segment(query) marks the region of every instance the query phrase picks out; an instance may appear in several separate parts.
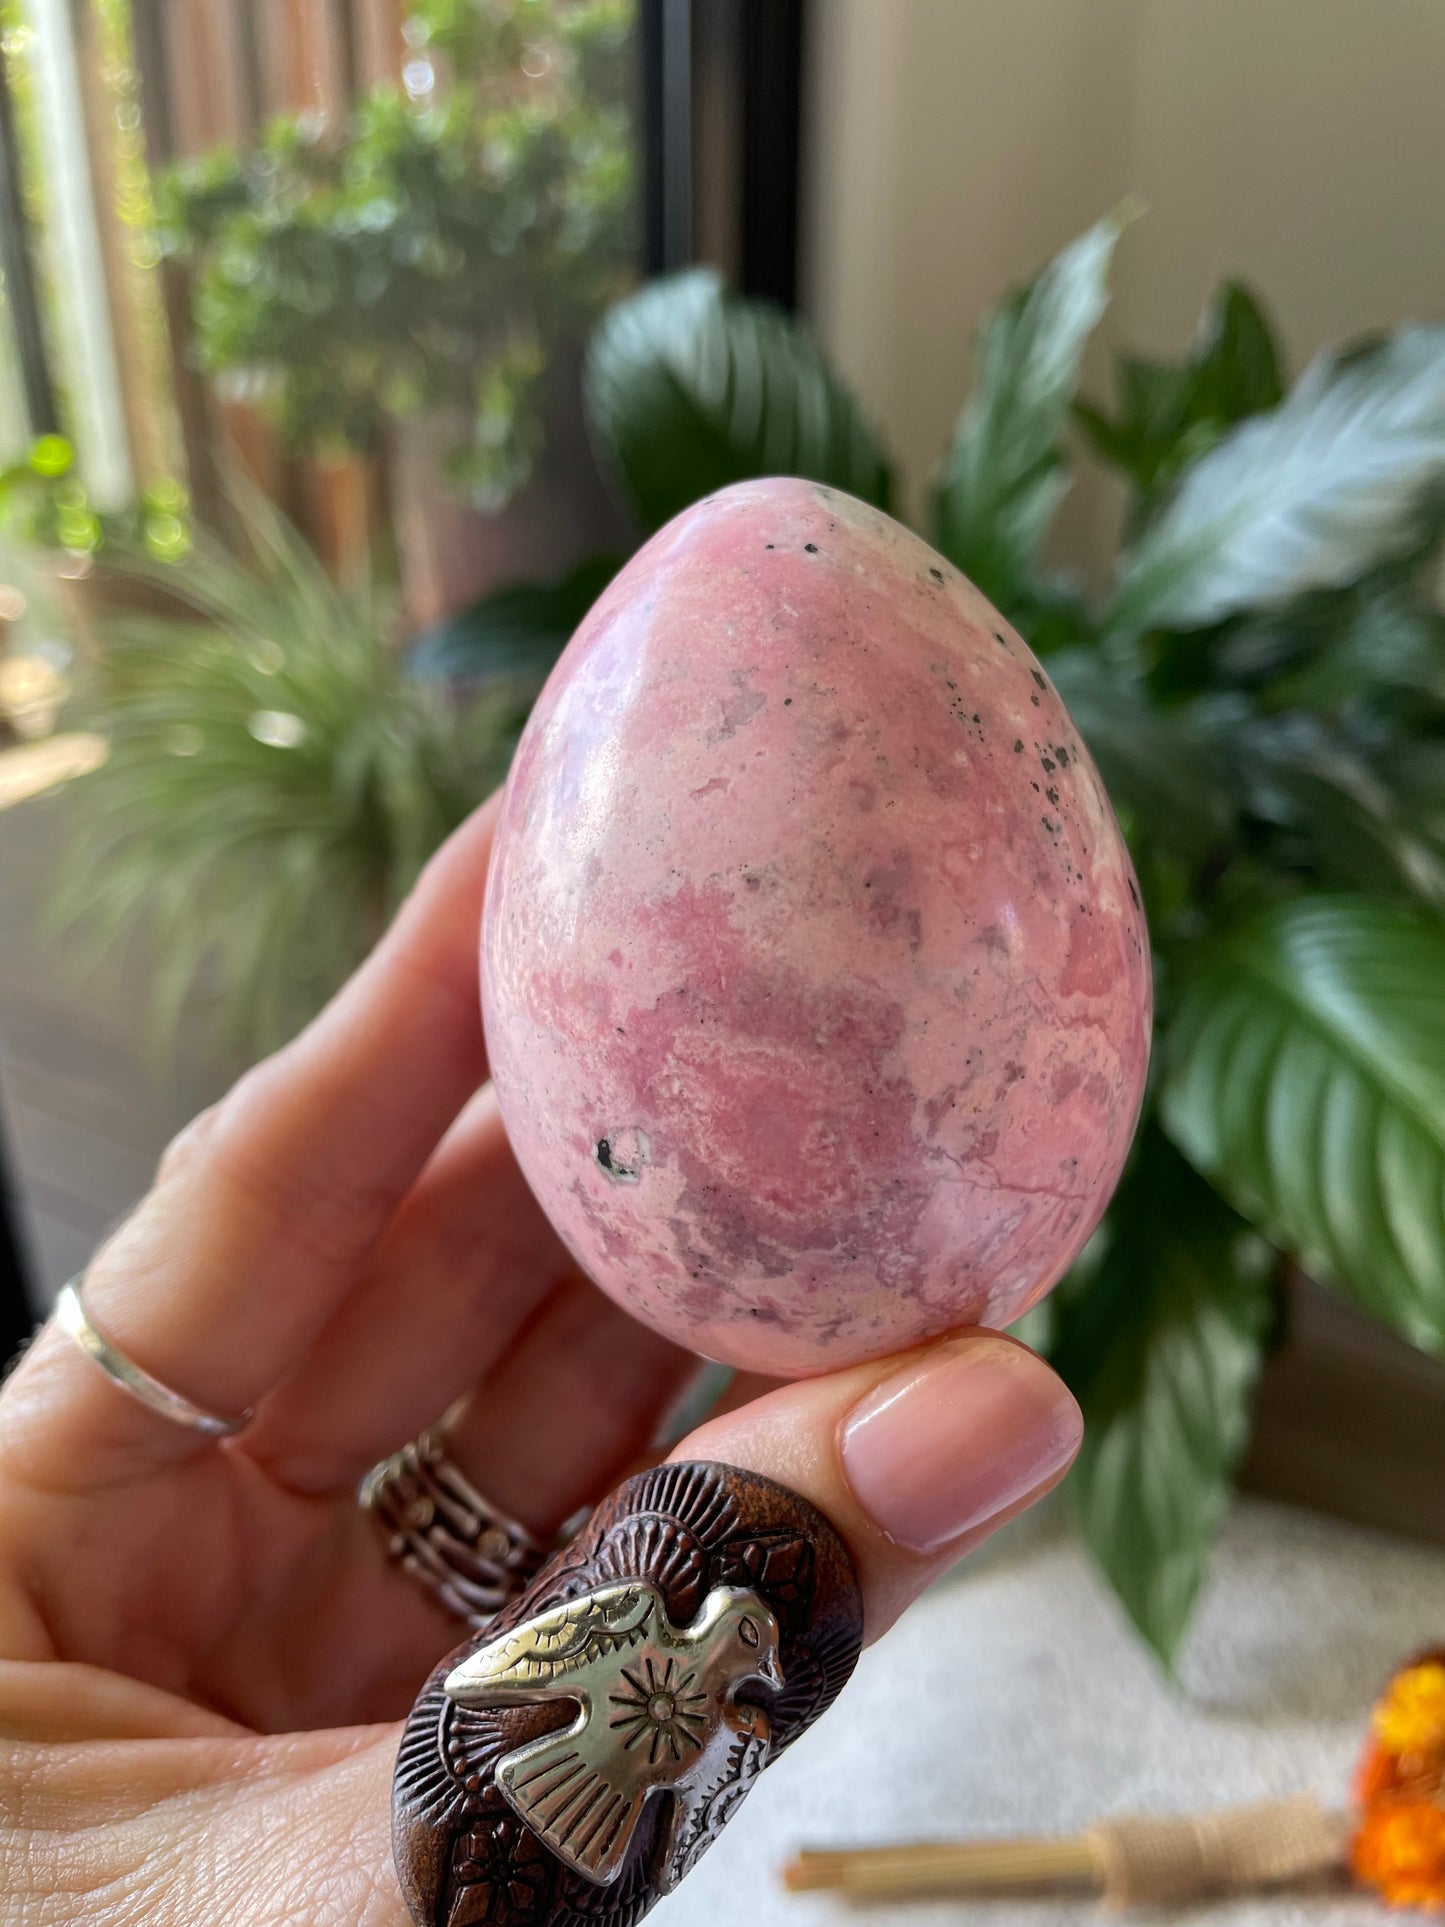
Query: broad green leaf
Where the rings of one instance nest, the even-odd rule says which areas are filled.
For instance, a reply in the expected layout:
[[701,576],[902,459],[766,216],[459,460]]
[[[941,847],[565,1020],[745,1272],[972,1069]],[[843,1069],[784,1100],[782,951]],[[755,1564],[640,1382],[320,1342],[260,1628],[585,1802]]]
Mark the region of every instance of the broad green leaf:
[[620,566],[616,558],[598,555],[581,563],[567,575],[551,583],[515,585],[488,595],[455,615],[417,635],[406,652],[407,671],[418,680],[466,683],[512,676],[545,676],[580,622]]
[[1087,401],[1079,400],[1074,403],[1072,412],[1075,423],[1083,431],[1085,440],[1102,460],[1131,474],[1135,473],[1137,457],[1135,439],[1128,422],[1111,418],[1102,409]]
[[1437,848],[1445,850],[1445,738],[1438,736],[1428,740],[1407,741],[1391,747],[1389,780],[1402,810],[1408,811],[1420,835]]
[[1372,578],[1359,591],[1329,598],[1340,605],[1338,619],[1294,671],[1275,683],[1265,694],[1269,703],[1336,712],[1352,704],[1377,700],[1386,693],[1415,692],[1437,707],[1445,702],[1445,615],[1421,598],[1375,586]]
[[715,272],[701,268],[656,282],[614,307],[597,327],[588,350],[585,384],[588,418],[601,458],[616,471],[642,523],[654,529],[697,500],[733,482],[773,475],[796,475],[831,485],[885,509],[890,500],[890,471],[857,406],[809,335],[773,306],[727,294]]
[[1193,359],[1175,365],[1122,354],[1116,359],[1117,420],[1086,403],[1075,404],[1074,419],[1097,454],[1129,476],[1141,496],[1147,496],[1161,481],[1218,440],[1224,427],[1204,405],[1199,370]]
[[1140,686],[1117,677],[1096,651],[1072,647],[1049,657],[1050,673],[1069,713],[1081,733],[1116,805],[1130,813],[1146,836],[1183,855],[1195,856],[1228,840],[1236,814],[1226,769],[1206,735],[1191,728],[1187,715],[1154,706]]
[[1378,699],[1386,692],[1415,692],[1438,703],[1445,702],[1445,619],[1424,590],[1420,560],[1376,569],[1346,588],[1316,591],[1276,609],[1248,613],[1223,626],[1213,650],[1213,673],[1228,684],[1255,689],[1267,710],[1301,709],[1329,713]]
[[1057,651],[1092,648],[1098,641],[1095,613],[1075,580],[1060,573],[1040,568],[1033,572],[1030,582],[1011,600],[1005,612],[1036,654],[1052,658]]
[[1359,896],[1295,899],[1201,945],[1184,984],[1163,1057],[1162,1118],[1176,1145],[1268,1236],[1423,1349],[1445,1352],[1445,922],[1424,911]]
[[1246,608],[1270,608],[1311,589],[1340,586],[1415,543],[1425,505],[1445,480],[1445,326],[1406,330],[1379,349],[1347,363],[1316,362],[1281,407],[1245,422],[1186,471],[1175,497],[1126,554],[1105,622],[1117,647],[1156,627],[1203,627]]
[[938,483],[935,508],[937,546],[987,594],[1007,610],[1016,604],[1068,481],[1060,443],[1077,387],[1083,349],[1106,305],[1108,265],[1120,232],[1120,220],[1112,217],[1096,225],[1049,263],[1030,286],[1015,292],[984,320],[978,336],[973,389],[962,411]]
[[1270,852],[1284,869],[1300,871],[1317,884],[1418,898],[1445,913],[1445,848],[1406,793],[1397,792],[1388,755],[1379,769],[1315,717],[1296,714],[1275,718],[1247,718],[1231,731],[1228,753],[1242,803],[1251,814],[1273,828]]
[[1082,1293],[1063,1302],[1053,1360],[1079,1399],[1087,1424],[1071,1487],[1087,1544],[1139,1630],[1169,1665],[1192,1611],[1248,1431],[1252,1399],[1270,1314],[1273,1253],[1185,1162],[1153,1126],[1145,1126],[1132,1166],[1105,1222],[1103,1254]]
[[1211,410],[1219,420],[1236,422],[1277,406],[1283,398],[1284,388],[1278,348],[1268,321],[1252,292],[1240,282],[1230,282],[1219,291],[1208,320],[1200,362]]
[[1074,417],[1097,453],[1130,476],[1145,506],[1157,490],[1216,443],[1233,424],[1278,404],[1283,394],[1277,349],[1268,323],[1252,294],[1240,283],[1227,283],[1216,293],[1192,348],[1183,361],[1168,363],[1123,354],[1116,359],[1117,418],[1112,420],[1089,404],[1077,403]]

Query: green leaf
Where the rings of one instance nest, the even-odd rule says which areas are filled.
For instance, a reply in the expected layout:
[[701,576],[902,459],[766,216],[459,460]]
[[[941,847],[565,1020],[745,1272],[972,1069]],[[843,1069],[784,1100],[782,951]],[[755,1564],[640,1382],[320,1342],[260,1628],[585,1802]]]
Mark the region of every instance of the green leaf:
[[1135,476],[1137,459],[1136,444],[1129,422],[1112,420],[1101,408],[1080,399],[1074,403],[1072,411],[1074,422],[1083,432],[1085,439],[1102,460]]
[[1104,1252],[1082,1293],[1063,1302],[1053,1360],[1079,1399],[1087,1426],[1072,1480],[1073,1497],[1089,1548],[1135,1624],[1167,1666],[1189,1621],[1248,1431],[1252,1397],[1270,1317],[1273,1253],[1184,1162],[1155,1128],[1146,1125],[1131,1167],[1106,1220]]
[[1095,613],[1075,580],[1059,572],[1038,569],[1027,586],[1012,600],[1006,613],[1037,655],[1050,657],[1062,650],[1092,648],[1098,641]]
[[1445,913],[1445,847],[1407,795],[1396,792],[1391,756],[1382,757],[1383,769],[1376,768],[1337,734],[1307,715],[1241,719],[1230,730],[1229,756],[1245,809],[1272,828],[1271,849],[1279,865],[1300,870],[1324,885],[1414,897]]
[[1158,494],[1181,470],[1216,444],[1234,423],[1278,404],[1282,396],[1278,354],[1269,325],[1253,296],[1241,283],[1227,283],[1216,293],[1188,356],[1176,364],[1122,354],[1116,358],[1117,420],[1086,403],[1075,404],[1074,419],[1097,454],[1129,476],[1139,494],[1129,520],[1135,530],[1148,518]]
[[1160,483],[1220,438],[1222,427],[1209,410],[1197,363],[1192,359],[1177,365],[1124,354],[1116,358],[1116,383],[1119,399],[1119,419],[1111,421],[1085,404],[1076,405],[1074,417],[1097,453],[1130,476],[1141,496],[1147,497]]
[[470,683],[512,676],[544,678],[587,612],[621,565],[615,557],[597,556],[585,560],[564,577],[548,584],[518,584],[485,596],[457,614],[417,635],[405,655],[407,671],[418,680]]
[[[1373,570],[1346,588],[1315,591],[1272,610],[1245,613],[1222,626],[1213,645],[1212,677],[1229,685],[1254,689],[1268,711],[1296,708],[1331,713],[1390,694],[1412,692],[1439,703],[1445,702],[1445,616],[1431,604],[1426,581],[1434,557],[1427,555]],[[1189,636],[1190,654],[1198,661],[1197,637]]]
[[1132,814],[1142,829],[1182,855],[1196,856],[1228,840],[1236,814],[1225,767],[1205,735],[1190,728],[1187,716],[1155,706],[1141,687],[1118,678],[1095,650],[1072,647],[1049,656],[1050,673],[1069,713],[1084,738],[1116,806]]
[[1409,812],[1419,834],[1435,848],[1445,852],[1445,738],[1437,737],[1421,741],[1407,741],[1392,745],[1390,757],[1390,783],[1400,809]]
[[1219,291],[1206,326],[1202,352],[1199,359],[1208,407],[1216,419],[1233,423],[1278,406],[1285,394],[1277,345],[1269,322],[1251,291],[1241,283],[1230,282]]
[[594,332],[587,356],[584,390],[590,427],[603,459],[615,470],[642,523],[654,529],[697,500],[733,482],[773,475],[796,475],[827,484],[886,509],[892,489],[886,461],[858,408],[811,338],[778,309],[728,294],[714,271],[701,268],[655,282],[613,308]]
[[1273,607],[1310,589],[1343,586],[1388,557],[1405,553],[1417,539],[1422,512],[1445,479],[1445,326],[1405,330],[1379,350],[1346,363],[1316,362],[1281,407],[1245,422],[1186,471],[1175,497],[1126,554],[1104,626],[1118,648],[1156,627],[1196,628],[1249,608]]
[[939,480],[935,505],[937,546],[988,595],[1006,609],[1016,605],[1068,480],[1060,443],[1076,390],[1084,347],[1107,303],[1107,270],[1122,224],[1112,216],[1096,225],[1047,265],[1031,285],[1012,294],[984,320],[977,341],[973,389],[961,413]]
[[1201,946],[1183,988],[1164,1059],[1161,1116],[1174,1142],[1245,1215],[1313,1272],[1336,1285],[1423,1349],[1445,1351],[1445,1030],[1440,1018],[1445,976],[1445,923],[1428,913],[1373,899],[1330,895],[1287,902]]

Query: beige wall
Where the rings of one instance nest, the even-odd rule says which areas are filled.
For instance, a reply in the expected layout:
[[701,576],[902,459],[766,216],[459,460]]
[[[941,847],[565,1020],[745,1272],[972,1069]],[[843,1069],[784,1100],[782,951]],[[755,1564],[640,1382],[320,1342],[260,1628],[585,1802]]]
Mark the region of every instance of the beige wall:
[[[1244,274],[1264,293],[1296,362],[1323,342],[1411,317],[1445,319],[1445,0],[814,0],[814,90],[808,134],[808,302],[819,332],[890,437],[916,504],[966,383],[969,342],[978,313],[1003,287],[1133,190],[1148,208],[1120,245],[1115,301],[1093,361],[1096,378],[1111,341],[1166,351],[1186,340],[1208,288],[1223,274]],[[1098,498],[1075,503],[1065,547],[1097,555],[1106,527]]]

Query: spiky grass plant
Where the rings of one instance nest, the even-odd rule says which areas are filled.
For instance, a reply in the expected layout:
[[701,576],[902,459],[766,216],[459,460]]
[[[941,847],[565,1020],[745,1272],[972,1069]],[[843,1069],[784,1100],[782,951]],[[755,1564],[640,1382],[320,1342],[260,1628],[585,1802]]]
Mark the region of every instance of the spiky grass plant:
[[247,554],[238,555],[205,538],[179,569],[136,562],[132,572],[164,589],[172,612],[116,615],[106,624],[100,657],[83,671],[77,705],[84,723],[107,736],[109,757],[71,791],[77,827],[62,881],[57,914],[105,955],[128,940],[143,941],[152,975],[151,1014],[157,1037],[166,1039],[188,994],[201,991],[233,1040],[253,1050],[271,1046],[311,1014],[366,953],[431,851],[502,775],[538,681],[513,674],[473,689],[464,701],[409,677],[395,644],[392,600],[375,579],[339,587],[286,518],[252,490],[236,494]]

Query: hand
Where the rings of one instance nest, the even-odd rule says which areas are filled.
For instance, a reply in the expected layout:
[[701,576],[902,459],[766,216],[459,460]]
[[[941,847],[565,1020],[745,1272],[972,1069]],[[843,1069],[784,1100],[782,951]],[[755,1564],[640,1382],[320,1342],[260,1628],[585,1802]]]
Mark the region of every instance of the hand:
[[[461,1399],[450,1450],[490,1497],[542,1535],[637,1464],[697,1362],[633,1322],[577,1275],[513,1163],[486,1078],[476,984],[476,932],[495,809],[485,808],[439,853],[376,953],[313,1026],[186,1130],[164,1158],[154,1189],[92,1262],[85,1293],[94,1321],[143,1368],[210,1410],[257,1413],[244,1434],[219,1444],[157,1416],[119,1390],[51,1323],[0,1392],[0,1888],[25,1920],[105,1926],[406,1927],[389,1847],[389,1785],[400,1719],[430,1668],[464,1630],[386,1558],[377,1526],[354,1503],[359,1476]],[[777,1477],[821,1506],[850,1544],[875,1638],[938,1572],[1061,1477],[1079,1441],[1079,1413],[1061,1384],[1030,1352],[990,1333],[964,1333],[919,1353],[768,1391],[683,1440],[675,1455],[722,1459]]]

